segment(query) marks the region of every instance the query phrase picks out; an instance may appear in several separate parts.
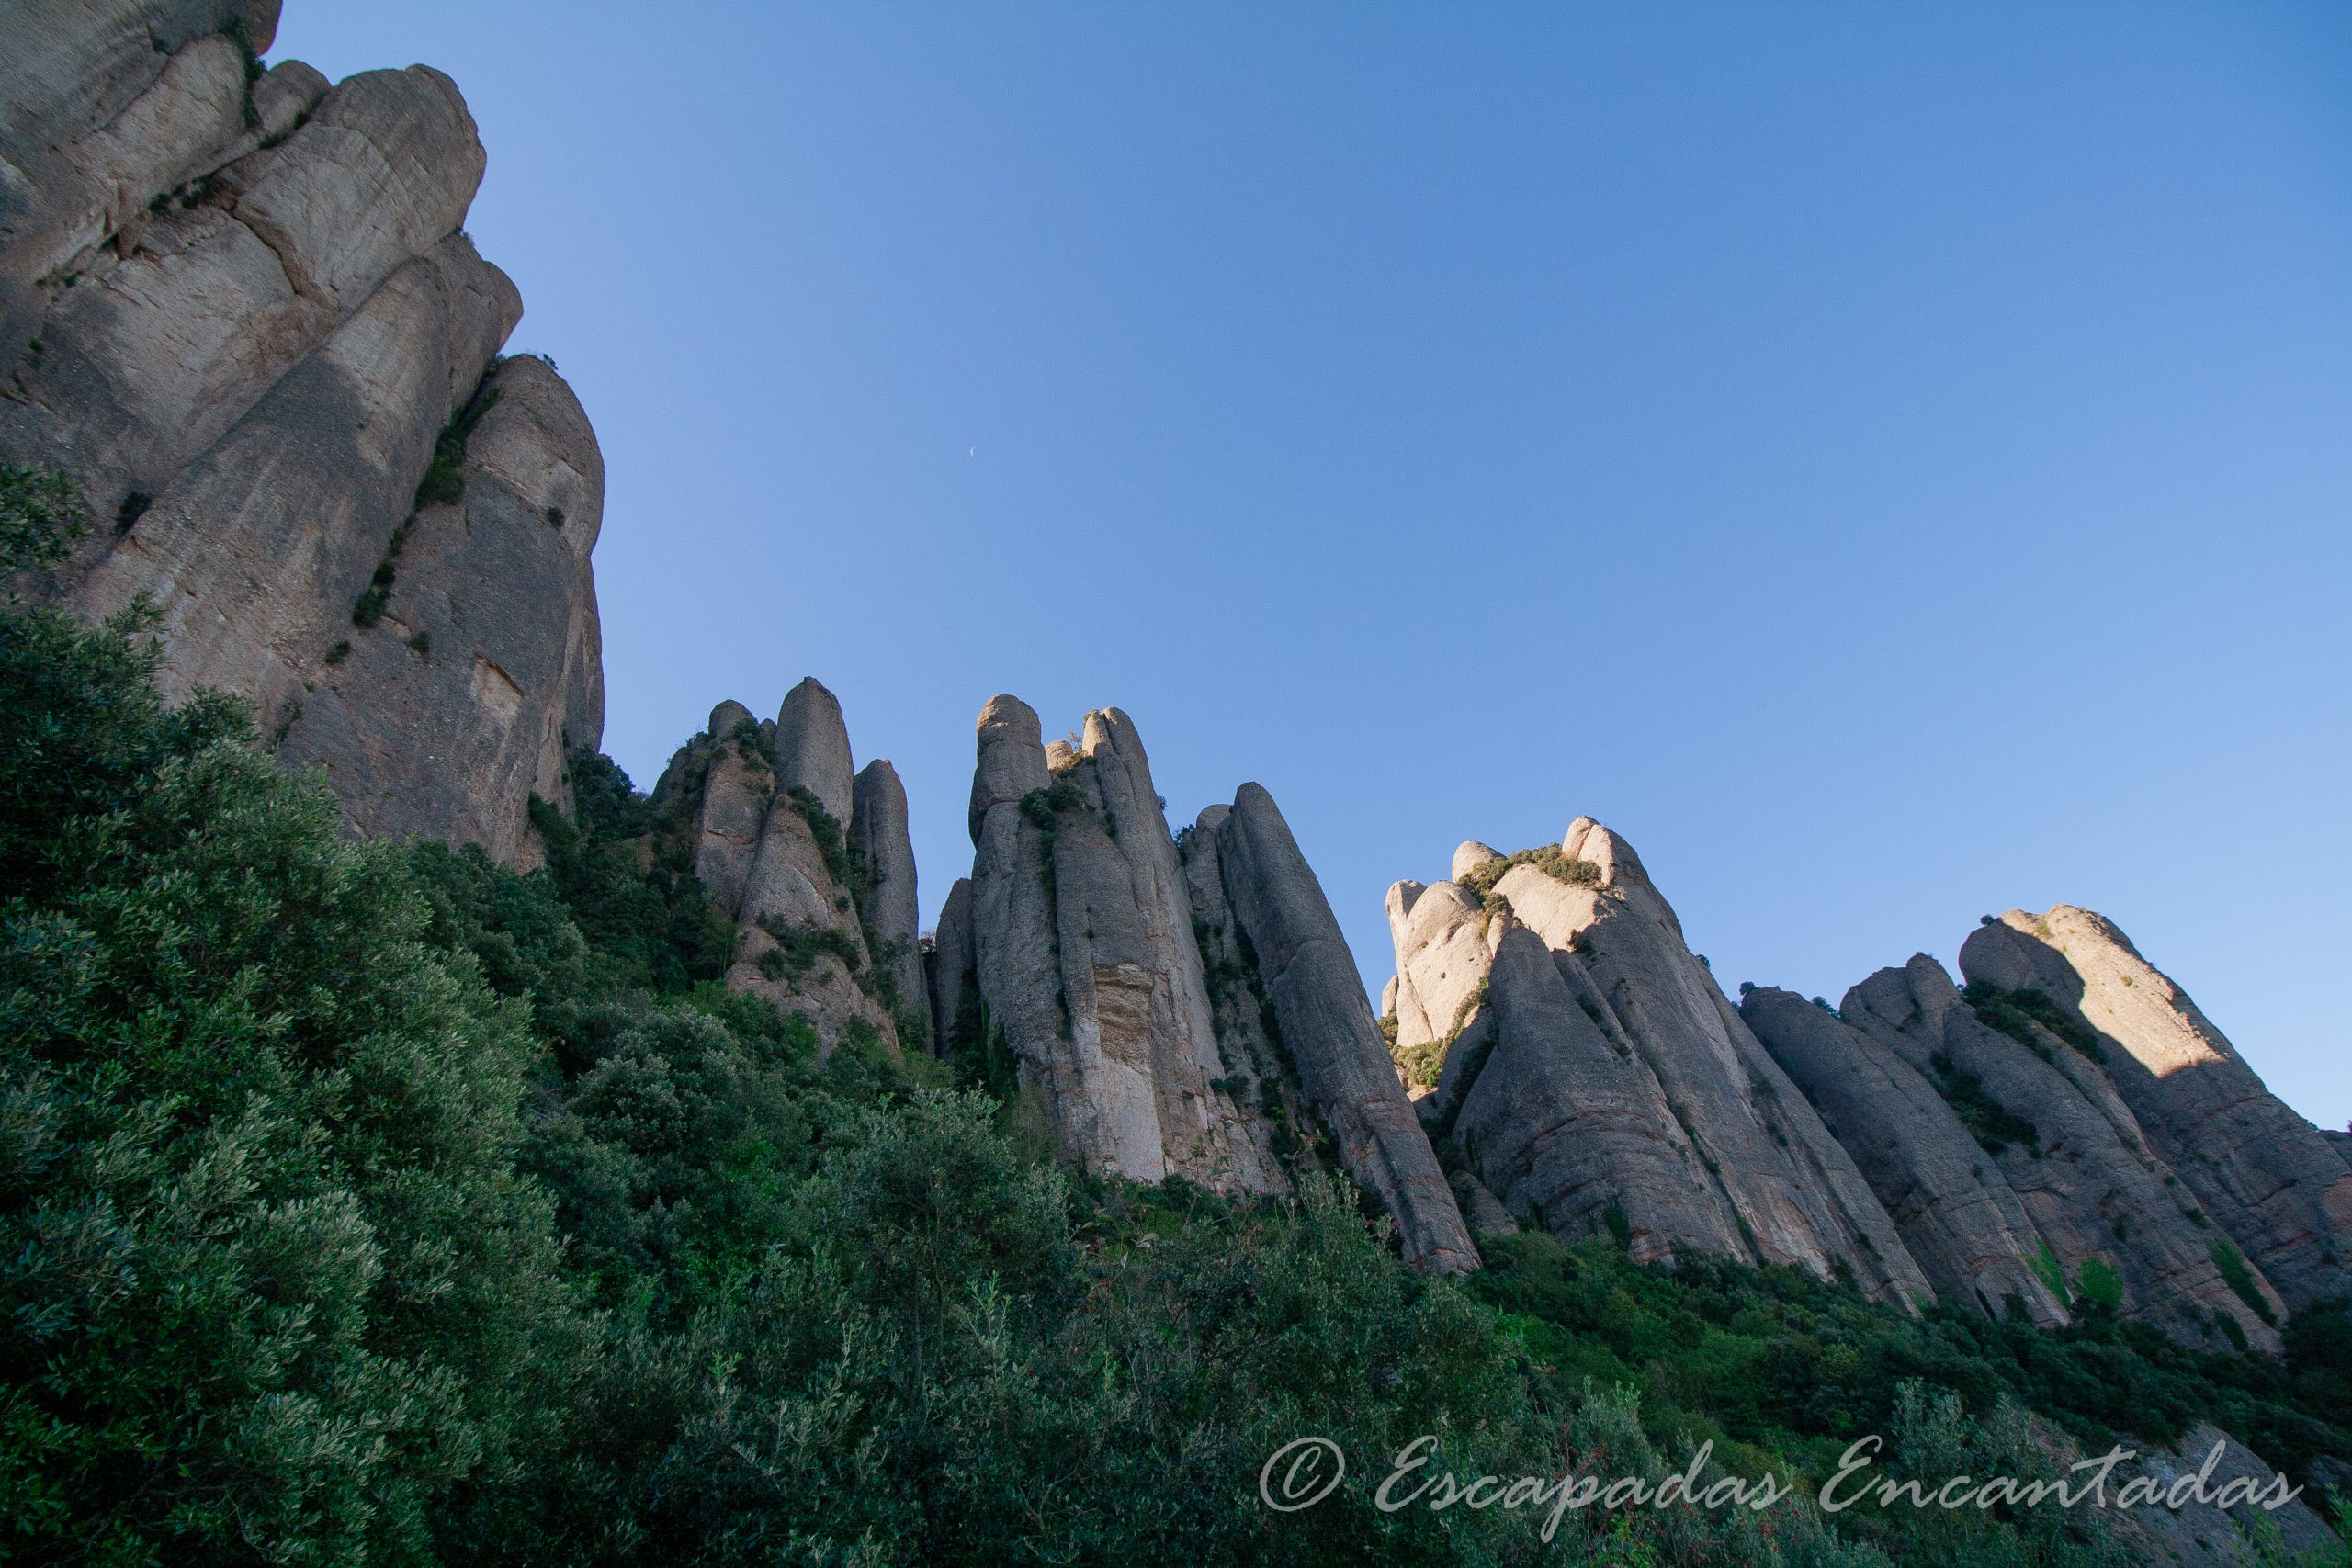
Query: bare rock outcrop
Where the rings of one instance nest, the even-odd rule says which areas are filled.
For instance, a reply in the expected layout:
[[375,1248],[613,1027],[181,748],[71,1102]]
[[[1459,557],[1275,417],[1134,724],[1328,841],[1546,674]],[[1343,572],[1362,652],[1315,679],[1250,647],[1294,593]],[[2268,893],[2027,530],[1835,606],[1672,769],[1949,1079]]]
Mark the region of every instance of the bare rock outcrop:
[[2041,1242],[2030,1217],[1994,1162],[1922,1074],[1893,1051],[1815,1004],[1783,989],[1759,987],[1747,990],[1738,1010],[1742,1020],[1809,1100],[1864,1176],[1942,1300],[1975,1305],[1988,1315],[2001,1316],[2012,1297],[2030,1321],[2050,1327],[2070,1321],[2064,1303],[2033,1270]]
[[2097,913],[2062,904],[2037,917],[2016,909],[1971,933],[1959,956],[1972,996],[1988,992],[2030,1005],[2038,998],[2093,1040],[2107,1078],[2135,1118],[2151,1146],[2291,1309],[2352,1296],[2352,1169],[2341,1149],[2270,1092],[2227,1039],[2172,980],[2145,961],[2120,930]]
[[886,759],[875,759],[854,775],[849,822],[851,859],[861,871],[857,898],[859,916],[871,945],[878,988],[897,1012],[903,1040],[928,1041],[933,1032],[931,1002],[919,945],[920,907],[906,794],[892,763]]
[[1479,1260],[1445,1177],[1395,1073],[1353,962],[1327,898],[1271,795],[1256,783],[1240,786],[1230,812],[1215,829],[1227,898],[1250,951],[1306,1100],[1332,1136],[1340,1163],[1353,1179],[1380,1197],[1396,1221],[1406,1259],[1430,1272],[1467,1271]]
[[1602,1015],[1651,1066],[1679,1122],[1741,1221],[1750,1247],[1759,1260],[1799,1265],[1826,1275],[1842,1261],[1871,1293],[1920,1301],[1932,1294],[1859,1171],[1734,1012],[1708,970],[1686,946],[1679,920],[1626,841],[1589,818],[1572,824],[1561,845],[1562,865],[1593,867],[1589,881],[1529,863],[1510,870],[1495,886],[1521,919],[1589,984]]
[[[812,679],[803,681],[786,703],[786,715],[831,714],[830,726],[760,724],[742,704],[726,700],[712,709],[708,728],[682,746],[653,792],[653,800],[688,826],[684,857],[718,910],[736,925],[736,940],[725,983],[808,1021],[824,1053],[859,1035],[895,1050],[902,1032],[928,1049],[931,1039],[918,954],[910,931],[904,946],[913,978],[876,964],[874,953],[891,951],[869,929],[865,910],[877,907],[854,823],[834,819],[812,791],[781,786],[783,778],[807,775],[802,756],[813,728],[831,730],[820,739],[846,763],[849,744],[837,701]],[[906,849],[905,801],[893,774],[878,771],[868,787],[878,820],[868,828],[868,841],[893,843],[911,894],[911,851]]]
[[1636,1261],[1672,1263],[1679,1249],[1731,1257],[1744,1254],[1736,1214],[1711,1180],[1697,1151],[1678,1125],[1653,1072],[1619,1039],[1611,1039],[1580,1005],[1543,942],[1507,914],[1499,914],[1487,990],[1495,1036],[1480,1060],[1471,1049],[1456,1049],[1447,1065],[1459,1107],[1449,1128],[1471,1171],[1512,1211],[1530,1214],[1555,1235],[1574,1237],[1612,1231],[1621,1234]]
[[2158,1325],[2192,1343],[2216,1348],[2239,1343],[2275,1352],[2278,1298],[2163,1163],[2095,1061],[2032,1023],[2004,1018],[2007,1031],[1989,1025],[1962,997],[1939,964],[1917,954],[1905,967],[1881,970],[1846,993],[1839,1015],[1900,1055],[1936,1088],[1994,1160],[2047,1247],[2037,1271],[2053,1290],[2097,1298],[2103,1291],[2120,1314]]
[[1023,1088],[1040,1096],[1059,1138],[1087,1168],[1155,1184],[1174,1175],[1221,1190],[1275,1191],[1288,1185],[1227,1084],[1180,861],[1152,784],[1148,758],[1130,721],[1114,708],[1088,714],[1081,746],[1064,750],[1062,770],[1050,773],[1035,712],[1013,697],[997,696],[980,715],[971,819],[976,850],[972,897],[975,967],[989,1031],[1018,1064]]
[[538,359],[521,355],[500,364],[482,394],[487,407],[468,445],[460,500],[419,510],[408,524],[393,582],[374,625],[328,628],[342,634],[279,714],[286,760],[322,766],[362,831],[478,842],[496,860],[531,865],[539,854],[526,810],[531,797],[568,803],[567,753],[597,741],[604,724],[601,648],[590,555],[601,519],[603,471],[594,436],[571,389]]
[[942,1058],[952,1057],[964,1049],[981,1049],[978,990],[972,917],[972,884],[968,878],[958,878],[951,886],[929,951],[922,956],[933,1029],[933,1052]]
[[[1643,1255],[1667,1260],[1680,1248],[1804,1267],[1825,1277],[1843,1268],[1871,1295],[1917,1306],[1935,1293],[1860,1170],[1731,1008],[1628,844],[1589,818],[1578,818],[1561,845],[1504,857],[1472,840],[1454,856],[1461,881],[1392,888],[1389,909],[1398,968],[1396,1054],[1406,1073],[1437,1087],[1422,1108],[1434,1131],[1453,1134],[1479,1178],[1513,1207],[1526,1206],[1563,1234],[1585,1234],[1600,1220],[1636,1236]],[[1530,943],[1496,931],[1521,925],[1549,958],[1550,980],[1531,962]],[[1509,1009],[1497,992],[1498,955],[1513,949]]]
[[836,823],[849,823],[854,811],[853,761],[844,716],[837,698],[812,677],[806,677],[786,694],[775,721],[773,743],[778,791],[806,790]]
[[1414,1116],[1329,904],[1267,792],[1244,784],[1232,807],[1210,807],[1178,841],[1170,831],[1135,725],[1116,708],[1088,713],[1078,741],[1044,744],[1034,711],[1001,694],[981,712],[969,819],[976,857],[967,901],[952,897],[933,946],[930,977],[943,1052],[981,1051],[991,1073],[1007,1062],[1069,1154],[1091,1169],[1154,1183],[1178,1177],[1221,1191],[1283,1192],[1298,1171],[1335,1166],[1386,1206],[1406,1259],[1428,1272],[1472,1269],[1478,1260],[1452,1190]]
[[252,56],[276,28],[273,4],[90,0],[17,29],[0,75],[0,459],[51,465],[74,476],[98,527],[30,592],[95,619],[145,595],[157,606],[167,695],[214,686],[246,694],[289,762],[323,765],[358,829],[477,842],[501,860],[530,863],[529,797],[568,801],[563,753],[602,739],[602,671],[590,554],[601,522],[603,470],[589,422],[548,366],[496,357],[522,309],[512,285],[460,231],[486,159],[456,85],[431,68],[368,72],[333,87],[299,62],[263,71]]
[[1478,898],[1451,881],[1430,886],[1403,880],[1390,887],[1385,903],[1396,962],[1394,1049],[1400,1074],[1419,1100],[1425,1118],[1442,1122],[1459,1105],[1463,1061],[1479,1057],[1492,1044],[1493,1015],[1486,1005],[1492,954],[1486,908]]

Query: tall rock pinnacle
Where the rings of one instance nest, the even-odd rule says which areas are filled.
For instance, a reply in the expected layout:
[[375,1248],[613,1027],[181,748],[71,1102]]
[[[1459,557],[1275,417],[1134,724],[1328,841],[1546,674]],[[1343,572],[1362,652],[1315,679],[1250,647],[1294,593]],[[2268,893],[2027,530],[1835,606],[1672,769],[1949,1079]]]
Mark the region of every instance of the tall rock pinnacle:
[[[946,1048],[1006,1052],[1070,1154],[1091,1169],[1154,1184],[1175,1176],[1222,1190],[1282,1192],[1296,1169],[1332,1161],[1386,1204],[1407,1259],[1432,1272],[1475,1269],[1477,1258],[1450,1189],[1397,1085],[1336,921],[1269,795],[1245,784],[1232,807],[1211,807],[1180,847],[1169,829],[1141,739],[1129,717],[1114,707],[1087,714],[1078,744],[1043,745],[1035,714],[1014,697],[999,695],[980,714],[969,820],[976,851],[967,905],[952,899],[933,953],[933,993]],[[985,1020],[988,1039],[969,1042],[947,1014],[968,942],[972,1018]]]

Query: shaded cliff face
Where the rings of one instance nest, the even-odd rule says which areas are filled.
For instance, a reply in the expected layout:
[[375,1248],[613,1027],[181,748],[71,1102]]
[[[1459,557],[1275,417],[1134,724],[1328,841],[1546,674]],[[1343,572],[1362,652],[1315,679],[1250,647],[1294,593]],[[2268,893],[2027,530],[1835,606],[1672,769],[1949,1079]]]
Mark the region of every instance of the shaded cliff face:
[[1223,886],[1243,953],[1253,970],[1248,983],[1270,1002],[1277,1045],[1296,1075],[1306,1103],[1333,1142],[1337,1159],[1353,1180],[1381,1199],[1396,1221],[1406,1259],[1430,1271],[1467,1271],[1479,1262],[1454,1194],[1395,1073],[1331,907],[1269,793],[1254,783],[1241,785],[1230,810],[1216,819],[1204,812],[1200,827],[1214,835]]
[[1740,1017],[1820,1112],[1826,1124],[1854,1160],[1943,1300],[1975,1306],[1988,1315],[1999,1316],[2012,1298],[2033,1323],[2052,1327],[2070,1321],[2064,1303],[2033,1270],[2042,1239],[1993,1159],[1922,1073],[1894,1051],[1826,1010],[1786,990],[1749,988],[1739,1006]]
[[1627,843],[1589,818],[1578,818],[1561,845],[1507,858],[1474,841],[1454,855],[1455,882],[1392,887],[1388,905],[1396,955],[1396,1050],[1404,1070],[1429,1081],[1432,1055],[1442,1055],[1424,1112],[1440,1136],[1453,1135],[1476,1177],[1506,1201],[1566,1235],[1619,1228],[1641,1256],[1668,1259],[1682,1249],[1804,1267],[1823,1277],[1844,1269],[1871,1295],[1915,1305],[1933,1299],[1934,1291],[1853,1161],[1730,1007]]
[[1476,1257],[1453,1195],[1396,1079],[1335,919],[1271,797],[1254,784],[1202,816],[1179,850],[1152,783],[1148,760],[1133,723],[1115,708],[1089,713],[1077,740],[1043,744],[1035,714],[1014,697],[998,696],[980,714],[969,824],[975,846],[973,876],[952,893],[930,956],[932,996],[944,1052],[974,1051],[1013,1074],[1022,1094],[1034,1097],[1067,1150],[1089,1168],[1153,1184],[1177,1177],[1222,1191],[1283,1192],[1295,1168],[1333,1162],[1387,1206],[1408,1260],[1437,1272],[1476,1268]]
[[460,231],[486,160],[457,85],[429,67],[365,73],[334,87],[299,62],[260,71],[248,51],[267,46],[275,6],[93,0],[20,29],[0,74],[0,458],[56,466],[75,477],[96,525],[73,558],[32,592],[98,619],[146,594],[159,610],[167,695],[214,686],[246,694],[289,761],[324,766],[358,829],[480,843],[500,860],[529,863],[528,795],[566,800],[562,753],[602,738],[601,663],[590,556],[602,518],[603,465],[585,414],[550,367],[496,355],[522,312],[514,287]]
[[2283,1316],[2276,1292],[2163,1161],[2098,1065],[2082,1050],[2022,1017],[2001,1015],[1997,1029],[1962,998],[1936,961],[1917,954],[1904,968],[1882,970],[1847,992],[1840,1016],[1904,1059],[1936,1088],[1989,1155],[2048,1247],[2038,1270],[2054,1286],[2094,1297],[2105,1288],[2120,1314],[2162,1326],[2187,1341],[2217,1348],[2240,1342],[2275,1352],[2279,1343],[2273,1323]]
[[[687,824],[687,860],[718,911],[738,928],[726,985],[809,1021],[824,1051],[860,1034],[895,1049],[902,1041],[928,1047],[932,1029],[917,950],[914,866],[903,795],[888,761],[878,760],[853,777],[849,738],[840,704],[825,687],[808,677],[787,694],[776,720],[763,725],[739,702],[721,702],[705,728],[675,754],[653,793],[673,818]],[[846,822],[833,815],[829,800],[853,813]]]
[[1971,989],[2043,998],[2095,1041],[2105,1077],[2135,1118],[2149,1145],[2291,1309],[2352,1296],[2352,1171],[2341,1147],[2270,1093],[2226,1038],[2179,987],[2143,959],[2122,931],[2097,913],[2061,904],[2038,918],[2016,909],[1971,934],[1959,957]]

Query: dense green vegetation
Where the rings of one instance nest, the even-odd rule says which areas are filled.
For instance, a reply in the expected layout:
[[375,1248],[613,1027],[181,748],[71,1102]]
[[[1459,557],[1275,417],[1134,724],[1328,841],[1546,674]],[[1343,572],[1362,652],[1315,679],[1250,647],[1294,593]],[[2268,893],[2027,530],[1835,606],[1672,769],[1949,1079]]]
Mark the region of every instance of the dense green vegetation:
[[[2049,1473],[2033,1420],[2094,1448],[2117,1429],[2165,1440],[2210,1417],[2291,1465],[2352,1446],[2352,1326],[2339,1311],[2290,1324],[2286,1360],[2200,1356],[2097,1311],[2066,1335],[1951,1314],[1914,1321],[1802,1274],[1690,1262],[1672,1276],[1632,1265],[1618,1240],[1490,1239],[1490,1269],[1466,1283],[1411,1276],[1349,1190],[1319,1178],[1281,1203],[1084,1180],[1046,1158],[977,1066],[846,1044],[820,1061],[807,1025],[720,986],[731,936],[685,872],[677,804],[646,801],[602,758],[573,760],[574,818],[539,812],[548,866],[519,876],[469,851],[349,841],[322,784],[283,774],[232,701],[158,702],[137,612],[104,630],[15,606],[0,610],[0,1554],[32,1563],[1252,1562],[2086,1562],[2114,1560],[2075,1515],[1823,1515],[1799,1500],[1763,1513],[1581,1509],[1546,1551],[1529,1510],[1379,1511],[1370,1499],[1392,1453],[1426,1433],[1453,1472],[1667,1473],[1706,1439],[1732,1472],[1826,1475],[1852,1435],[1884,1432],[1895,1473]],[[1260,1466],[1304,1435],[1338,1438],[1352,1468],[1332,1500],[1290,1515],[1260,1505]],[[0,565],[53,559],[58,497],[0,473]]]

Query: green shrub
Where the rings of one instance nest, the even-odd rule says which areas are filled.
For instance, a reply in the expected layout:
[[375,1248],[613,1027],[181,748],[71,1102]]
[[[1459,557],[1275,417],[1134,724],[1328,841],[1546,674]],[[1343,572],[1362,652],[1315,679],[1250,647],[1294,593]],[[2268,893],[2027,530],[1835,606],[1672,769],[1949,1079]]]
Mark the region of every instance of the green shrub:
[[2274,1310],[2256,1284],[2241,1252],[2233,1243],[2223,1237],[2216,1237],[2209,1243],[2209,1256],[2229,1288],[2264,1324],[2276,1327],[2278,1321]]
[[415,492],[414,506],[418,511],[429,506],[456,504],[463,499],[465,482],[463,469],[469,437],[483,416],[501,400],[503,393],[495,389],[476,396],[454,416],[436,436],[432,457]]
[[2048,1052],[2042,1034],[2051,1035],[2094,1062],[2104,1063],[2106,1055],[2098,1036],[2044,994],[2031,989],[2004,989],[1984,982],[1971,982],[1962,994],[1979,1020],[2047,1057]]
[[1462,878],[1460,885],[1484,902],[1492,897],[1497,884],[1512,869],[1528,864],[1568,885],[1597,889],[1603,880],[1600,866],[1592,863],[1569,857],[1560,846],[1555,844],[1514,852],[1480,865]]
[[2075,1289],[2075,1297],[2092,1307],[2110,1313],[2118,1311],[2122,1303],[2123,1288],[2120,1274],[2111,1264],[2095,1257],[2086,1259],[2077,1271]]
[[10,1548],[34,1561],[427,1561],[446,1520],[555,1459],[568,1390],[584,1370],[589,1329],[561,1273],[548,1197],[512,1166],[530,1042],[520,1012],[495,1000],[472,964],[425,943],[426,913],[391,845],[353,845],[322,786],[288,777],[254,748],[242,708],[213,697],[168,712],[150,682],[153,659],[123,636],[39,612],[0,614],[0,1491],[12,1498]]

